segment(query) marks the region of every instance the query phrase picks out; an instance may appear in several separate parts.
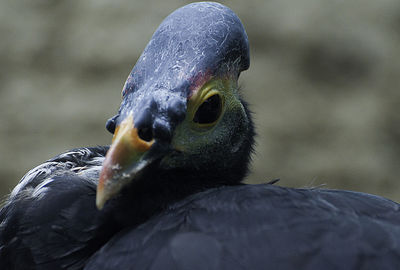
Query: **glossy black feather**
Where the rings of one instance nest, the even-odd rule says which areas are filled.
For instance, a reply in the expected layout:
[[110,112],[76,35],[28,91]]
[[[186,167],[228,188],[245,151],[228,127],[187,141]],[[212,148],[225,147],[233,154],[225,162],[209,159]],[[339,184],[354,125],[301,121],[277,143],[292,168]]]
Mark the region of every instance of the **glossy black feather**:
[[[32,170],[21,180],[20,185],[5,203],[0,212],[0,269],[81,269],[88,257],[109,239],[116,229],[106,211],[102,212],[98,211],[95,205],[95,197],[97,178],[88,169],[93,168],[97,158],[104,157],[108,147],[99,147],[97,148],[89,148],[75,149],[54,158]],[[100,159],[98,165],[102,165]]]
[[313,189],[290,189],[267,185],[246,185],[234,187],[223,187],[196,194],[172,206],[166,211],[134,229],[128,228],[115,236],[92,258],[85,269],[258,269],[300,269],[304,270],[337,269],[398,269],[400,262],[400,225],[399,205],[386,199],[366,194],[353,192]]

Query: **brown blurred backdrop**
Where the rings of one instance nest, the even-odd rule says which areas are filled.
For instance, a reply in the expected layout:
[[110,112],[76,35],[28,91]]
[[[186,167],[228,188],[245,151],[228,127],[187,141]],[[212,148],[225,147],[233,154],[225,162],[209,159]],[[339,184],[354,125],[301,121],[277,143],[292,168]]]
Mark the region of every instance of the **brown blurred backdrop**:
[[[379,194],[400,201],[400,69],[400,0],[346,0],[299,0],[295,1],[281,0],[221,1],[234,10],[242,20],[249,35],[252,61],[250,69],[241,76],[242,92],[252,106],[258,129],[257,152],[254,156],[253,173],[247,181],[255,183],[280,178],[280,185],[297,187],[325,185],[330,188],[342,188]],[[128,74],[156,28],[165,16],[177,8],[191,2],[182,0],[146,1],[123,0],[105,1],[4,0],[0,5],[0,196],[8,193],[26,171],[57,154],[74,147],[109,144],[111,136],[104,128],[105,121],[116,112],[120,102],[120,91]]]

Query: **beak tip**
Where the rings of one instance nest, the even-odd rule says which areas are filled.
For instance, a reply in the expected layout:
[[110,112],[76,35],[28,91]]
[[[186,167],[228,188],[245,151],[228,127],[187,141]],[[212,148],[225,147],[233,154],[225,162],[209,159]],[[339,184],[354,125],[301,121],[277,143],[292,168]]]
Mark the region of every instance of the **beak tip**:
[[105,197],[104,192],[101,191],[103,190],[98,190],[96,196],[96,206],[98,210],[102,210],[107,200]]

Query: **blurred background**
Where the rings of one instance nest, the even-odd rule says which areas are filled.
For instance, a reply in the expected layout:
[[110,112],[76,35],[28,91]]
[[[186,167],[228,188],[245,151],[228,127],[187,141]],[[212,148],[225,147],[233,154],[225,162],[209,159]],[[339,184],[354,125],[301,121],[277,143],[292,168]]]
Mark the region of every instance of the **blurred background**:
[[[220,1],[235,11],[241,19],[248,33],[251,49],[251,68],[240,77],[243,92],[255,114],[258,134],[252,173],[246,182],[258,183],[280,178],[279,185],[295,187],[311,187],[323,185],[328,188],[341,188],[379,194],[400,202],[400,0],[346,0],[296,0]],[[7,194],[28,170],[57,154],[75,147],[110,144],[111,136],[104,128],[105,121],[116,113],[120,103],[120,93],[127,76],[158,25],[170,12],[192,1],[172,0],[156,1],[112,0],[65,1],[43,0],[3,0],[0,6],[0,196]]]

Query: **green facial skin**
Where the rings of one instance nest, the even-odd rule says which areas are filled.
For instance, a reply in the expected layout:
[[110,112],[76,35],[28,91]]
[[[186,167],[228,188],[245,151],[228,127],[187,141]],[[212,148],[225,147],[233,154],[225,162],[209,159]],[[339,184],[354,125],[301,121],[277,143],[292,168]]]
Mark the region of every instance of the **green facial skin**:
[[[160,164],[162,168],[172,168],[180,166],[190,163],[192,166],[192,160],[196,160],[197,166],[206,168],[210,161],[205,157],[214,157],[211,159],[220,161],[218,166],[222,166],[227,165],[231,162],[230,157],[234,155],[241,147],[244,139],[243,134],[248,134],[248,123],[249,119],[242,103],[239,97],[238,88],[236,80],[230,79],[213,79],[206,83],[189,99],[186,117],[184,121],[176,128],[171,144],[173,149],[177,150],[181,154],[172,154],[165,157]],[[220,95],[222,100],[222,109],[218,120],[210,124],[201,124],[193,122],[193,118],[200,105],[208,98],[216,94]],[[200,156],[204,158],[199,159]]]

